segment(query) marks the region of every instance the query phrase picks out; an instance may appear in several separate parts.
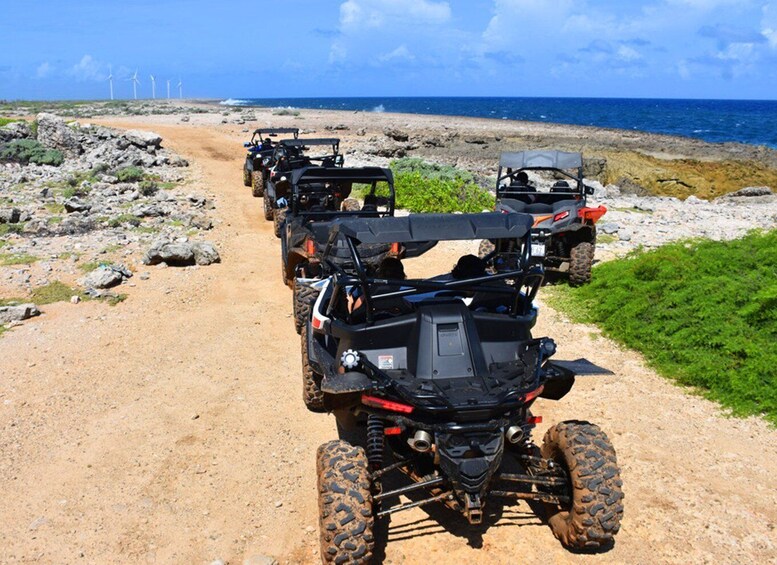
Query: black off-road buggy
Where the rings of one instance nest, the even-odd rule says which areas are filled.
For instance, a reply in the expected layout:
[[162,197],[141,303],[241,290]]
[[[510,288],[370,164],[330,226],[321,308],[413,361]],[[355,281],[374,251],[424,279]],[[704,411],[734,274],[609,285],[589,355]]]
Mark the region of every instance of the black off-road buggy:
[[[565,547],[575,550],[599,550],[611,547],[623,514],[621,481],[615,451],[603,430],[585,421],[566,421],[549,428],[540,447],[531,440],[532,430],[541,419],[532,412],[536,398],[559,400],[571,389],[577,375],[607,372],[582,359],[574,362],[550,361],[556,346],[550,338],[531,336],[537,313],[532,303],[543,279],[543,267],[530,261],[530,230],[534,221],[529,215],[488,213],[468,215],[420,215],[379,219],[338,219],[331,223],[325,261],[338,240],[344,240],[356,269],[352,275],[332,264],[335,274],[326,280],[302,335],[304,398],[309,407],[334,412],[341,439],[322,444],[317,453],[321,553],[324,563],[368,563],[374,550],[376,522],[396,512],[438,502],[463,515],[472,524],[491,523],[504,501],[527,500],[545,516],[552,531]],[[495,272],[467,279],[383,280],[369,276],[359,257],[359,245],[403,243],[407,257],[418,256],[441,239],[512,241],[511,252],[487,256]],[[357,288],[365,307],[348,310],[347,298]]]
[[299,133],[299,128],[262,128],[254,130],[250,142],[243,143],[247,151],[243,169],[243,182],[245,186],[252,187],[252,194],[256,197],[262,197],[269,170],[269,166],[276,144],[271,139],[283,134],[292,134],[296,140]]
[[[328,231],[331,221],[339,217],[358,217],[379,218],[393,216],[395,196],[391,170],[374,167],[354,168],[331,168],[309,167],[291,172],[290,201],[283,222],[279,227],[281,234],[282,275],[284,283],[292,287],[295,327],[298,333],[309,314],[309,309],[318,292],[318,284],[322,278],[331,274],[329,263],[334,263],[341,269],[352,271],[354,266],[350,254],[343,241],[336,242],[329,252],[328,263],[322,263],[321,259],[328,240]],[[401,245],[380,244],[360,244],[359,249],[363,266],[372,274],[385,256],[400,256],[402,251]],[[355,188],[363,199],[363,204],[350,196]]]
[[[293,171],[313,166],[318,166],[326,168],[343,167],[345,158],[339,152],[340,139],[336,138],[299,139],[280,140],[267,164],[271,167],[264,195],[264,216],[266,220],[275,222],[276,228],[276,236],[280,237],[278,229],[288,204],[291,187],[291,180],[290,175]],[[307,153],[312,147],[323,147],[330,147],[329,151],[314,156]]]
[[[496,211],[526,213],[533,216],[531,255],[545,266],[546,271],[556,273],[566,272],[570,285],[577,286],[590,282],[596,239],[596,221],[607,212],[604,206],[593,208],[587,206],[587,195],[592,194],[592,189],[584,184],[583,173],[583,162],[581,154],[557,151],[525,151],[502,153],[499,165],[496,192]],[[530,183],[526,171],[535,171],[548,186],[538,187]],[[493,242],[482,242],[480,251],[481,257],[493,249]]]

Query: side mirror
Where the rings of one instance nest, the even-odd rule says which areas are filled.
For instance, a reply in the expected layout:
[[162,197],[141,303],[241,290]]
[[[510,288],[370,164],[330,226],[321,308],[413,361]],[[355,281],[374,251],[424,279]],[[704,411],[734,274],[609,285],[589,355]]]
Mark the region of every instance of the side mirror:
[[595,191],[595,189],[594,188],[588,185],[584,185],[585,189],[585,194],[589,195],[593,195]]
[[249,142],[244,142],[242,146],[246,148],[251,147],[251,143]]

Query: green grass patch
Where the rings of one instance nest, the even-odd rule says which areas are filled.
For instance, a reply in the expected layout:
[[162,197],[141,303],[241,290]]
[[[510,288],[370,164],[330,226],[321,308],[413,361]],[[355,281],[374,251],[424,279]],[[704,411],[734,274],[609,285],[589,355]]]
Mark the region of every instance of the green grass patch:
[[52,214],[62,214],[66,212],[64,205],[62,204],[52,202],[45,204],[45,207],[48,212]]
[[35,288],[32,292],[31,299],[27,302],[33,302],[37,305],[43,305],[57,302],[70,301],[72,296],[77,295],[83,300],[89,300],[88,296],[76,289],[70,287],[59,281],[55,281],[46,285]]
[[39,260],[39,258],[33,255],[26,253],[14,253],[10,254],[0,254],[0,265],[6,266],[19,265],[29,265]]
[[14,224],[0,224],[0,236],[4,236],[13,233],[22,233],[24,227],[24,223],[18,223]]
[[11,123],[24,121],[24,120],[16,118],[8,118],[0,117],[0,127],[4,126]]
[[480,212],[485,209],[493,209],[494,203],[493,195],[475,183],[472,173],[451,166],[429,163],[417,158],[405,158],[391,162],[391,168],[394,175],[397,207],[420,213]]
[[658,372],[684,385],[696,387],[706,396],[730,408],[736,416],[762,415],[773,424],[777,424],[777,269],[777,229],[766,233],[754,232],[741,239],[725,242],[698,240],[670,244],[651,251],[633,253],[624,259],[607,262],[595,268],[592,284],[576,289],[558,287],[548,294],[553,305],[574,320],[598,324],[606,335],[640,352]]
[[596,238],[596,242],[600,244],[608,244],[613,243],[618,241],[620,239],[616,235],[610,234],[597,234]]
[[4,240],[0,239],[0,249],[1,249],[6,246],[10,244],[11,243],[6,240]]
[[109,220],[107,224],[111,227],[119,227],[124,224],[129,224],[134,227],[140,226],[142,222],[142,219],[134,215],[130,214],[122,214],[118,216]]
[[104,265],[111,264],[108,262],[91,261],[87,262],[81,263],[78,266],[79,270],[85,273],[88,273],[93,271]]

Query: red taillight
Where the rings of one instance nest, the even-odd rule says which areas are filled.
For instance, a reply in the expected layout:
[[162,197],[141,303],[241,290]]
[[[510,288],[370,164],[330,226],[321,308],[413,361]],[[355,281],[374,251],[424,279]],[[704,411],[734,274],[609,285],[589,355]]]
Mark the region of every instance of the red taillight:
[[607,208],[604,206],[599,206],[596,208],[588,208],[590,207],[581,208],[578,212],[579,217],[586,221],[590,221],[595,224],[607,211]]
[[569,211],[565,210],[553,216],[553,222],[556,222],[566,218],[569,216]]
[[414,407],[412,406],[372,396],[366,395],[362,395],[362,403],[367,406],[407,414],[413,413]]
[[524,403],[527,403],[532,401],[538,397],[540,396],[544,389],[544,385],[541,385],[540,387],[528,393],[524,396]]
[[527,419],[527,423],[532,424],[538,424],[542,423],[543,418],[541,417],[543,416],[532,416]]
[[312,327],[316,329],[320,329],[323,325],[323,320],[317,316],[314,314],[311,321]]
[[312,239],[308,238],[305,242],[305,250],[308,256],[311,256],[315,255],[316,251],[316,247],[315,243]]
[[400,244],[397,242],[395,242],[390,245],[390,254],[395,255],[393,256],[398,256],[400,252]]
[[398,427],[389,427],[384,429],[384,434],[387,435],[399,435],[403,432],[402,431],[401,427],[396,426]]

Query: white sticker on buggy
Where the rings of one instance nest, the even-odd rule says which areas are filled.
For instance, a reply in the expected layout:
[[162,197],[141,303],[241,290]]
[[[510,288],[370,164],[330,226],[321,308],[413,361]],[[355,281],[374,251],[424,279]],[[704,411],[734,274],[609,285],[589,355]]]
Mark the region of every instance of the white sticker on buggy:
[[378,358],[378,365],[379,369],[384,370],[394,369],[393,355],[379,355]]

